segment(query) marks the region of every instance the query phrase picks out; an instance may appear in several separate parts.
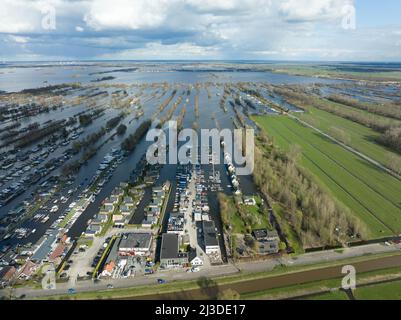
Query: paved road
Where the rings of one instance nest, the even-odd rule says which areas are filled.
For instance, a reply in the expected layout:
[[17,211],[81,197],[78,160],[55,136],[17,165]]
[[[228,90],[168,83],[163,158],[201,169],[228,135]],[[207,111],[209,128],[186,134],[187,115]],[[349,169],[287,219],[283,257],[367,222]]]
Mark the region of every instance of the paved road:
[[[297,285],[319,281],[333,279],[338,279],[337,288],[341,286],[342,279],[344,275],[342,271],[342,265],[337,266],[323,267],[318,269],[302,271],[255,279],[252,279],[234,283],[218,285],[212,282],[205,282],[201,283],[200,288],[188,290],[183,292],[165,293],[157,293],[136,297],[136,299],[168,299],[172,300],[185,299],[213,299],[217,298],[219,293],[231,288],[241,294],[248,293],[258,292],[270,289]],[[355,262],[353,265],[357,273],[363,273],[390,268],[401,267],[401,255],[385,257],[365,261]]]
[[196,227],[196,223],[192,221],[193,213],[193,202],[195,198],[196,192],[196,180],[197,176],[195,170],[193,173],[192,179],[188,186],[188,189],[191,193],[188,200],[189,204],[188,208],[185,213],[185,219],[186,223],[184,227],[185,230],[188,230],[188,233],[190,240],[191,247],[195,248],[198,257],[201,257],[203,260],[203,268],[210,268],[211,266],[210,258],[206,254],[202,247],[198,244],[198,230]]
[[[92,281],[77,281],[75,288],[77,292],[84,292],[102,290],[106,290],[108,284],[112,284],[116,288],[125,288],[139,286],[156,284],[158,278],[162,278],[170,281],[176,281],[193,280],[202,277],[206,277],[211,278],[221,276],[233,275],[241,271],[245,273],[253,273],[273,270],[273,268],[280,265],[293,266],[305,266],[325,262],[331,262],[340,261],[346,259],[376,254],[393,253],[401,251],[401,244],[394,244],[387,246],[383,244],[373,244],[369,245],[344,249],[341,253],[337,250],[331,250],[305,254],[294,258],[277,258],[263,261],[240,263],[235,265],[231,264],[206,268],[197,273],[187,273],[181,270],[163,271],[153,275],[137,277],[130,279],[118,279],[96,283]],[[69,288],[69,283],[57,284],[57,289],[53,290],[42,290],[27,288],[19,288],[13,290],[13,297],[19,297],[24,294],[26,298],[43,297],[64,294],[66,294]],[[10,297],[10,290],[4,289],[0,291],[0,296]]]

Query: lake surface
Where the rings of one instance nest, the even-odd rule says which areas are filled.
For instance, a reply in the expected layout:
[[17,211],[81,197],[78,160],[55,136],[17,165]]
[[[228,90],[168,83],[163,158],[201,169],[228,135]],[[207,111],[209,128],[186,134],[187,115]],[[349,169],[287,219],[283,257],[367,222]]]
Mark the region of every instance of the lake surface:
[[120,71],[138,67],[135,63],[128,63],[113,67],[108,65],[95,64],[66,66],[67,65],[41,65],[32,63],[23,65],[13,64],[0,66],[0,90],[8,92],[20,91],[24,89],[42,87],[42,86],[76,82],[89,83],[98,79],[109,76],[115,77],[115,79],[101,82],[99,83],[122,83],[126,84],[139,83],[159,83],[163,82],[174,83],[222,82],[266,82],[274,84],[289,84],[326,83],[337,83],[337,80],[279,74],[269,72],[229,71],[221,70],[201,71],[173,71],[177,69],[172,67],[168,69],[163,65],[158,65],[139,69],[135,71]]
[[[79,188],[73,195],[78,196],[80,190],[85,189],[105,156],[114,148],[119,148],[125,137],[134,132],[145,119],[149,119],[162,102],[177,88],[177,94],[170,104],[158,117],[166,116],[167,111],[181,94],[184,98],[173,113],[173,119],[178,116],[186,104],[186,112],[183,121],[183,128],[191,128],[196,120],[199,128],[211,129],[216,127],[234,129],[233,119],[237,116],[232,108],[226,100],[226,113],[219,105],[225,84],[242,82],[279,84],[311,84],[315,83],[334,84],[340,81],[307,77],[292,76],[267,72],[233,71],[222,70],[200,71],[175,71],[176,65],[153,64],[145,68],[135,63],[120,63],[116,65],[95,63],[95,64],[60,65],[16,64],[0,66],[0,91],[13,92],[50,85],[77,82],[94,86],[98,84],[102,86],[99,90],[105,90],[111,93],[119,83],[131,86],[127,89],[129,97],[141,92],[144,115],[139,119],[133,119],[131,115],[121,120],[128,128],[125,136],[115,136],[109,139],[113,132],[106,133],[96,144],[100,146],[96,154],[78,173],[73,184],[67,188]],[[133,152],[116,169],[96,199],[78,219],[67,234],[75,239],[86,229],[87,223],[98,212],[102,202],[120,182],[127,181],[150,143],[142,139]],[[75,199],[71,197],[65,205],[61,205],[58,214],[52,214],[48,222],[44,224],[38,222],[28,221],[21,226],[37,230],[27,238],[8,240],[9,244],[35,243],[44,234],[47,229]],[[73,116],[86,109],[85,104],[76,106],[66,106],[60,109],[21,120],[24,127],[34,122],[42,123],[48,120],[58,120]],[[82,138],[98,131],[108,120],[118,115],[118,110],[108,107],[105,103],[106,109],[101,117],[86,127]],[[0,209],[0,217],[18,205],[38,187],[39,181],[14,200]],[[215,192],[209,192],[211,214],[220,233],[223,234]],[[152,97],[152,93],[157,89],[150,87],[140,89],[131,85],[164,83],[175,84],[162,93]],[[240,185],[245,195],[251,195],[257,192],[250,176],[240,177]],[[162,169],[159,182],[169,180],[175,183],[175,165]],[[199,94],[199,118],[196,117],[194,107],[196,94]],[[228,184],[224,166],[218,167],[225,186]],[[71,145],[57,149],[50,157],[58,157]],[[99,82],[93,82],[97,79],[111,76],[115,79]],[[192,91],[188,97],[182,93],[190,87]],[[56,168],[51,175],[61,174],[61,168]],[[137,216],[134,220],[139,222],[143,216]],[[202,83],[199,90],[193,88]],[[77,90],[82,94],[86,88]],[[231,191],[224,186],[225,193]],[[104,84],[112,85],[107,89]],[[282,102],[278,97],[275,102]],[[8,150],[6,146],[1,152]],[[210,84],[206,89],[204,84]],[[0,123],[0,128],[6,125]],[[205,168],[206,173],[211,168]],[[27,149],[34,147],[30,145]]]

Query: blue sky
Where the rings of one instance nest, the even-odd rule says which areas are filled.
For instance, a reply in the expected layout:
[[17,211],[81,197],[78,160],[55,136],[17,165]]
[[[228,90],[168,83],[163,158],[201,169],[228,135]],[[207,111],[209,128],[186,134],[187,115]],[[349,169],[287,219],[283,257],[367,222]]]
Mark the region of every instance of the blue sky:
[[175,0],[0,0],[0,60],[62,60],[93,59],[153,60],[160,59],[235,59],[339,61],[401,61],[401,1],[394,0]]
[[382,1],[378,0],[356,0],[354,2],[356,10],[358,22],[359,27],[376,27],[383,26],[396,25],[401,26],[401,2],[398,0],[386,0]]

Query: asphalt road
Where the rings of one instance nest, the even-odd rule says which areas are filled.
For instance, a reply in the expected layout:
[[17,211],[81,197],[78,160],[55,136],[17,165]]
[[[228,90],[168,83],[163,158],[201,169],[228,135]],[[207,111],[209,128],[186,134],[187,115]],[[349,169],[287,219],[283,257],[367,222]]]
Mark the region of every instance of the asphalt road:
[[[395,253],[401,251],[401,245],[394,244],[387,246],[383,244],[373,244],[369,245],[344,249],[342,252],[335,250],[324,251],[306,254],[293,258],[276,258],[263,261],[240,263],[234,265],[231,263],[224,265],[207,268],[203,268],[200,272],[194,273],[188,273],[181,270],[161,271],[151,275],[138,277],[130,279],[117,279],[95,283],[91,280],[83,281],[77,281],[75,285],[76,292],[86,292],[103,290],[107,290],[107,285],[112,284],[114,288],[126,288],[147,285],[152,285],[157,283],[157,279],[162,278],[170,282],[175,281],[195,280],[204,277],[212,278],[222,276],[233,275],[241,271],[244,273],[254,273],[273,270],[273,268],[280,265],[293,266],[305,266],[319,263],[340,261],[346,259],[370,255],[388,253]],[[24,294],[26,299],[67,294],[70,283],[57,284],[56,290],[43,290],[28,288],[18,288],[12,290],[12,297],[19,297]],[[387,258],[379,258],[377,263],[368,264],[373,268],[382,269],[395,266],[394,264],[401,266],[401,255],[394,261]],[[0,296],[10,297],[10,289],[4,289],[0,291]],[[326,274],[320,274],[320,269],[312,272],[312,274],[316,272],[317,276]],[[284,285],[286,282],[276,284],[280,286]],[[361,269],[364,272],[369,270]],[[301,275],[301,280],[305,277]],[[310,275],[310,279],[315,279]]]
[[[147,299],[156,300],[161,299],[166,300],[193,299],[214,299],[218,297],[218,293],[231,288],[241,294],[261,291],[271,289],[307,283],[324,280],[335,279],[339,278],[338,287],[341,287],[341,279],[345,276],[342,272],[342,265],[338,266],[328,267],[318,269],[285,274],[276,276],[243,281],[239,282],[222,285],[217,285],[212,282],[207,282],[198,289],[194,289],[183,292],[170,293],[166,294],[153,294],[137,297],[134,299]],[[401,267],[401,255],[394,256],[353,263],[357,273],[363,273],[388,268]]]

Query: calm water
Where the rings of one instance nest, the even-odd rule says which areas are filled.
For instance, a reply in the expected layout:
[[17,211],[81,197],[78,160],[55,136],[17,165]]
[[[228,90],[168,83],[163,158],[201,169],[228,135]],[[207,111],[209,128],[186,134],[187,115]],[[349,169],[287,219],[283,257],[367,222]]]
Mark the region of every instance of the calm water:
[[162,82],[177,83],[220,82],[266,82],[274,84],[304,83],[334,83],[338,80],[322,79],[310,77],[293,76],[268,72],[226,72],[222,71],[216,72],[182,71],[165,71],[163,67],[140,69],[136,71],[123,72],[119,71],[112,72],[110,71],[134,68],[137,64],[130,64],[112,67],[107,65],[103,66],[98,64],[94,65],[70,66],[31,66],[28,64],[23,67],[19,66],[0,66],[0,90],[11,92],[18,91],[29,88],[37,88],[42,86],[76,82],[87,83],[100,78],[108,76],[112,76],[116,78],[108,81],[103,81],[100,83],[158,83]]
[[[28,64],[23,67],[10,66],[0,67],[0,90],[7,91],[19,91],[25,89],[65,83],[78,82],[95,84],[92,80],[107,76],[114,76],[113,80],[101,82],[111,84],[126,84],[159,83],[164,82],[180,84],[177,94],[167,108],[161,113],[160,117],[164,116],[172,105],[188,86],[197,83],[226,83],[245,82],[281,84],[296,83],[301,84],[318,82],[323,83],[334,83],[338,81],[305,77],[291,76],[266,72],[190,72],[170,71],[154,72],[163,68],[154,67],[150,69],[125,72],[120,70],[124,67],[132,67],[136,65],[120,65],[116,66],[104,65],[50,66],[52,67],[34,66]],[[177,116],[186,103],[186,113],[184,119],[183,126],[188,128],[192,127],[193,122],[197,121],[199,128],[215,129],[217,123],[219,127],[233,129],[234,109],[228,104],[229,98],[226,103],[227,113],[218,106],[224,90],[224,86],[209,86],[210,97],[206,89],[201,88],[199,92],[199,119],[195,119],[194,105],[196,90],[191,90],[191,96],[185,96],[175,111],[173,118]],[[170,88],[164,95],[157,98],[147,99],[142,99],[144,115],[138,120],[133,120],[130,115],[121,122],[127,125],[128,129],[124,137],[116,136],[103,145],[92,159],[80,170],[74,183],[69,188],[77,187],[84,189],[98,168],[104,157],[108,153],[114,148],[118,148],[125,137],[134,132],[143,120],[150,118],[156,109],[171,93],[174,88]],[[131,173],[145,152],[149,144],[143,139],[123,163],[119,165],[96,199],[78,219],[68,233],[73,238],[78,237],[86,228],[87,223],[99,210],[101,203],[121,181],[127,181]],[[68,106],[48,114],[43,114],[24,120],[23,126],[33,122],[43,122],[50,119],[57,120],[72,116],[84,110],[85,106]],[[36,242],[71,202],[75,200],[72,196],[68,203],[61,206],[58,213],[51,215],[51,219],[45,224],[29,221],[22,226],[30,228],[36,228],[37,232],[25,239],[18,240],[19,243]],[[104,115],[86,128],[82,138],[97,131],[110,119],[117,115],[118,111],[107,107]],[[23,200],[36,189],[37,184],[27,189],[25,193],[0,209],[0,216],[5,214]],[[215,192],[209,194],[212,217],[221,233],[223,233],[218,213],[218,206]],[[250,177],[240,177],[241,189],[248,195],[254,194],[256,190]],[[174,180],[175,176],[175,167],[169,166],[162,169],[159,181]],[[224,166],[219,166],[225,192],[230,192],[227,188],[228,181],[225,177],[225,171]],[[101,146],[111,135],[113,131],[100,138],[97,144]],[[53,156],[57,157],[71,146],[58,149]],[[128,93],[131,97],[140,90],[131,88]],[[143,95],[149,95],[155,90],[149,88],[144,90]],[[52,175],[60,174],[61,168],[52,171]],[[134,221],[140,221],[142,216],[134,217]],[[188,97],[189,103],[185,102]]]

